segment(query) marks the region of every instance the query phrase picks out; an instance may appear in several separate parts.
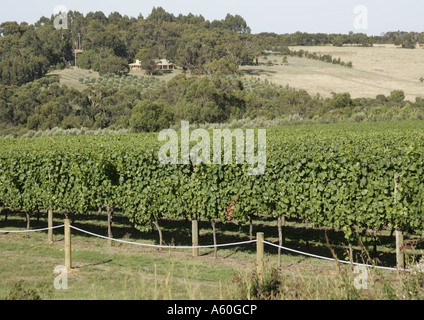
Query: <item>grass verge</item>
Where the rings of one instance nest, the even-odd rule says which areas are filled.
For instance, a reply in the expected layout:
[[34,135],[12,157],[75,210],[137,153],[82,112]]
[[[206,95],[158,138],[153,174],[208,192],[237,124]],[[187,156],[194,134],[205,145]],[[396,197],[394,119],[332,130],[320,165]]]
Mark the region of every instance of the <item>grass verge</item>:
[[[68,290],[55,289],[55,267],[64,264],[64,237],[62,228],[54,229],[54,244],[47,243],[47,232],[16,233],[0,234],[0,299],[87,300],[199,300],[278,299],[301,300],[390,299],[420,299],[424,297],[423,273],[417,269],[407,273],[374,269],[367,271],[367,288],[357,289],[355,283],[360,275],[349,265],[341,265],[333,262],[282,252],[280,268],[277,263],[278,258],[276,248],[265,246],[266,272],[260,276],[255,274],[256,249],[254,244],[218,249],[218,259],[214,259],[214,249],[201,249],[201,257],[191,258],[191,250],[157,249],[115,242],[110,246],[108,241],[72,230],[72,264],[75,272],[68,274]],[[286,246],[331,257],[330,247],[341,259],[345,250],[335,230],[327,246],[319,230],[304,230],[305,226],[292,221],[286,225]],[[115,216],[113,226],[114,238],[138,242],[156,244],[157,233],[141,233],[132,229],[130,223],[123,217]],[[165,244],[189,245],[190,236],[189,221],[163,222]],[[249,226],[228,224],[218,228],[218,243],[226,243],[249,239]],[[83,216],[72,224],[85,230],[103,235],[107,234],[105,216]],[[0,230],[23,230],[26,224],[23,214],[9,215],[7,221],[0,221]],[[265,220],[254,222],[254,231],[265,231],[268,241],[277,242],[274,222]],[[211,230],[207,223],[201,223],[200,244],[212,244]],[[44,215],[32,223],[32,228],[43,228],[48,224]],[[393,255],[389,244],[380,245],[382,255]],[[61,224],[61,216],[56,216],[55,225]],[[419,249],[412,254],[421,253]],[[355,248],[357,253],[361,248]]]

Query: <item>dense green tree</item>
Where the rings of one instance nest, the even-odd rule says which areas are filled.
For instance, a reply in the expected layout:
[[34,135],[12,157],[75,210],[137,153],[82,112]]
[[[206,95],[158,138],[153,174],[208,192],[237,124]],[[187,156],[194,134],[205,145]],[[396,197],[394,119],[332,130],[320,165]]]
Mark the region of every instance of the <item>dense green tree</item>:
[[204,70],[205,69],[207,74],[210,75],[216,72],[219,72],[223,74],[240,75],[241,73],[237,66],[233,63],[224,58],[220,58],[222,59],[216,60],[216,59],[209,63],[204,66]]
[[227,54],[227,58],[234,64],[238,66],[243,65],[252,64],[254,57],[253,52],[254,44],[247,37],[243,35],[244,36],[233,37],[229,37],[225,42],[224,46]]
[[156,72],[157,68],[157,64],[156,60],[157,60],[155,51],[152,49],[148,50],[146,49],[144,50],[140,50],[138,54],[137,53],[137,57],[140,61],[141,67],[145,72],[148,75],[152,75]]
[[201,52],[202,44],[200,40],[193,40],[195,39],[185,42],[181,42],[177,50],[177,62],[185,69],[195,70],[199,67],[202,62],[201,57]]
[[344,42],[345,44],[344,37],[342,35],[338,35],[334,37],[333,42],[332,41],[333,46],[337,46],[339,47],[343,46]]
[[390,95],[387,99],[388,101],[396,103],[400,103],[405,99],[405,95],[403,90],[393,90]]
[[108,24],[108,20],[104,13],[100,11],[95,11],[97,12],[91,12],[87,13],[86,18],[88,20],[100,22],[101,24],[106,25]]
[[13,21],[8,21],[0,24],[0,35],[5,36],[16,34],[21,34],[22,32],[22,30],[20,26],[17,22]]
[[100,75],[113,74],[119,75],[122,74],[126,73],[129,71],[129,67],[128,62],[126,59],[112,55],[108,55],[108,56],[104,58],[99,61],[99,70],[98,70]]
[[78,58],[77,63],[77,65],[78,67],[84,69],[92,69],[96,60],[96,56],[97,56],[94,50],[92,49],[84,51]]
[[42,130],[51,129],[55,127],[58,127],[63,119],[65,112],[63,112],[63,106],[57,101],[51,101],[43,105],[36,107],[35,114],[29,117],[27,121],[27,125],[28,129],[37,130]]
[[225,27],[233,32],[240,33],[245,33],[250,34],[251,30],[244,19],[240,15],[236,15],[234,16],[228,13],[224,21],[224,25]]
[[152,102],[147,100],[143,100],[137,104],[133,110],[130,121],[131,127],[137,132],[157,132],[163,129],[169,128],[173,122],[173,115],[172,111],[166,103],[160,101]]
[[149,15],[146,20],[152,22],[156,23],[156,24],[164,22],[173,22],[176,20],[175,19],[174,15],[167,12],[161,7],[154,7]]
[[340,93],[336,94],[333,94],[333,98],[331,101],[331,107],[334,109],[341,109],[354,106],[353,105],[353,101],[349,93]]

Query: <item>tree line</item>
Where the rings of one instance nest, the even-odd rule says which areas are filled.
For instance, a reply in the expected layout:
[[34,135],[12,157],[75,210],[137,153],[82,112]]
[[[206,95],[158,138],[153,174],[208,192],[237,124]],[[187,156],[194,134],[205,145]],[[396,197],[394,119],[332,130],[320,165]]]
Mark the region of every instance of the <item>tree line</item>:
[[408,48],[424,42],[424,33],[410,32],[388,32],[380,36],[370,36],[360,33],[339,34],[307,33],[282,34],[268,33],[253,34],[245,19],[239,15],[228,14],[224,19],[209,21],[201,15],[174,15],[165,11],[161,6],[153,9],[148,16],[129,17],[114,11],[107,16],[102,11],[90,12],[85,15],[77,11],[67,12],[68,29],[56,30],[53,25],[55,16],[41,18],[33,25],[23,22],[19,24],[13,21],[7,21],[0,24],[0,83],[10,85],[21,85],[42,77],[50,70],[75,64],[73,49],[83,48],[83,54],[78,57],[77,66],[98,71],[102,74],[128,72],[128,64],[136,59],[140,60],[146,70],[154,70],[155,66],[154,59],[167,58],[186,70],[199,74],[208,74],[216,62],[220,61],[220,68],[225,61],[232,68],[245,64],[251,64],[265,50],[285,50],[287,46],[335,45],[340,46],[345,44],[371,46],[375,43],[393,43]]
[[291,46],[317,46],[328,45],[339,46],[348,45],[370,47],[376,44],[392,44],[406,48],[415,48],[417,44],[424,45],[424,32],[391,31],[383,33],[379,36],[372,36],[362,33],[355,33],[351,31],[347,34],[342,34],[308,33],[299,31],[291,34],[263,33],[252,35],[256,44],[260,47],[269,50],[282,50],[286,47]]
[[[348,94],[340,93],[326,99],[319,96],[312,96],[305,91],[255,82],[252,86],[239,76],[239,65],[252,64],[266,50],[277,50],[290,53],[289,45],[319,45],[333,43],[336,35],[298,33],[278,35],[270,33],[252,34],[250,28],[241,16],[228,14],[223,20],[208,21],[201,15],[173,15],[160,8],[155,8],[145,19],[141,14],[136,19],[114,12],[107,16],[101,12],[91,12],[85,15],[75,11],[68,12],[68,29],[56,30],[53,25],[54,15],[50,18],[43,17],[32,26],[27,23],[7,22],[0,23],[0,123],[3,135],[11,134],[15,136],[24,134],[30,130],[45,130],[57,127],[63,128],[116,129],[131,128],[137,131],[154,131],[177,124],[183,119],[195,124],[229,122],[247,118],[251,119],[262,118],[270,120],[296,115],[305,119],[347,117],[375,107],[387,108],[408,106],[411,110],[422,110],[423,102],[420,98],[413,102],[404,101],[404,94],[395,93],[396,97],[380,95],[374,99],[351,99]],[[85,51],[78,58],[78,67],[97,70],[101,75],[120,74],[128,72],[128,63],[140,58],[146,68],[152,68],[152,60],[161,57],[172,60],[191,74],[178,76],[159,88],[140,90],[136,87],[117,88],[91,85],[81,91],[59,85],[59,79],[45,76],[51,70],[63,68],[74,63],[74,48],[81,48]],[[406,33],[388,33],[380,38],[352,33],[344,36],[343,44],[347,41],[360,43],[365,38],[373,41],[392,42],[400,38],[409,39]],[[316,57],[302,50],[294,53],[339,63],[337,59],[330,56]],[[417,42],[422,40],[421,34],[409,33]]]
[[380,116],[402,112],[405,119],[421,119],[424,113],[424,99],[418,99],[414,102],[405,100],[405,93],[401,90],[394,90],[389,96],[379,95],[375,98],[352,98],[349,93],[335,93],[329,98],[311,95],[304,90],[296,90],[292,88],[279,86],[255,78],[249,79],[234,75],[226,75],[218,72],[207,77],[182,74],[176,76],[169,81],[146,90],[141,90],[135,86],[125,86],[121,88],[115,86],[89,85],[82,91],[59,84],[58,78],[44,78],[19,86],[0,85],[0,123],[2,135],[22,136],[29,131],[37,131],[57,128],[68,129],[77,128],[121,130],[130,128],[137,132],[154,132],[177,125],[182,120],[186,120],[193,124],[216,123],[228,123],[244,119],[263,119],[273,120],[296,116],[304,119],[345,120],[355,117],[359,122],[369,115]]
[[340,57],[335,59],[332,55],[328,54],[321,55],[321,54],[314,52],[310,52],[307,50],[299,49],[301,50],[288,50],[288,55],[293,56],[291,57],[296,56],[302,58],[304,57],[308,59],[318,60],[323,62],[341,65],[341,66],[345,66],[351,69],[353,65],[351,61],[347,62],[342,61]]
[[153,9],[146,19],[141,14],[136,18],[130,17],[114,12],[107,16],[102,12],[90,12],[85,16],[76,10],[67,12],[68,29],[56,30],[53,25],[55,16],[49,18],[43,17],[33,25],[14,22],[3,22],[0,26],[0,83],[5,84],[21,85],[42,77],[51,69],[63,68],[67,65],[75,65],[73,50],[80,47],[84,52],[77,60],[77,66],[98,71],[102,74],[128,72],[128,63],[140,58],[147,67],[155,59],[166,58],[185,68],[201,73],[202,66],[225,57],[228,61],[237,65],[247,63],[253,59],[249,52],[253,45],[250,39],[250,28],[241,16],[228,14],[223,20],[208,21],[203,16],[186,15],[175,16],[158,7]]

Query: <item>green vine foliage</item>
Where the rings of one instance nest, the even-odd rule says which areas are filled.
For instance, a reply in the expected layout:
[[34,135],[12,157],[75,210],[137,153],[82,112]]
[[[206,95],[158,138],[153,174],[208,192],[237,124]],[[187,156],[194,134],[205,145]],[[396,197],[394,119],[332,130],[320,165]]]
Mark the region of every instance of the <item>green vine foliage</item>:
[[[248,175],[249,164],[180,164],[166,165],[159,162],[158,152],[161,145],[156,134],[131,134],[100,136],[56,137],[25,139],[0,139],[0,202],[5,206],[32,212],[44,208],[79,214],[87,214],[106,204],[118,208],[141,230],[147,230],[153,221],[164,218],[181,219],[217,220],[225,223],[229,218],[244,223],[258,214],[276,217],[283,215],[308,221],[311,225],[343,229],[348,240],[354,237],[356,228],[374,229],[397,228],[410,232],[421,232],[423,224],[424,192],[424,134],[421,121],[409,122],[289,127],[267,129],[267,161],[265,174],[254,176]],[[234,205],[230,218],[227,209],[230,204]],[[394,195],[395,176],[398,191]]]

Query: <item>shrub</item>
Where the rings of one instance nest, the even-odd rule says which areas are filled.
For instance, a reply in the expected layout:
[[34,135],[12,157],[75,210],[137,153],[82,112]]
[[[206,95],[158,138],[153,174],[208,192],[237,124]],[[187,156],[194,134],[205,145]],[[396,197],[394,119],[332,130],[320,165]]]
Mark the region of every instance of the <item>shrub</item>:
[[403,90],[393,90],[390,95],[387,99],[388,101],[398,103],[402,102],[405,98],[405,95]]
[[33,289],[28,289],[24,288],[24,281],[21,280],[13,285],[11,290],[7,296],[6,296],[5,300],[41,300],[41,298],[37,291]]
[[264,270],[264,275],[259,275],[254,272],[247,274],[243,275],[239,272],[235,272],[232,282],[236,285],[237,289],[236,294],[238,299],[245,300],[271,300],[280,299],[281,297],[282,277],[279,270],[273,266]]
[[173,111],[168,105],[161,101],[153,102],[147,100],[143,100],[137,104],[133,110],[130,122],[131,127],[137,132],[156,132],[160,130],[168,127],[172,124],[173,116]]

